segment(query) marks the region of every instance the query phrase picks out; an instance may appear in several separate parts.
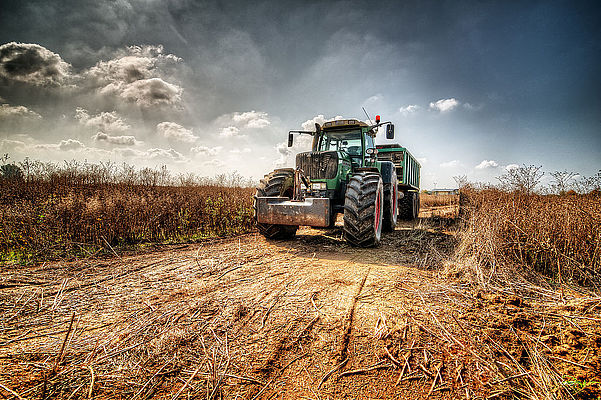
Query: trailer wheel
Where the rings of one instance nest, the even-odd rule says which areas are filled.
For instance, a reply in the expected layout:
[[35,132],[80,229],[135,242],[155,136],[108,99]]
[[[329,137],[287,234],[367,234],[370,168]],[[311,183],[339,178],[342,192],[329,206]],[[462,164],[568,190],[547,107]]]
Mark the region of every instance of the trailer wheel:
[[384,231],[389,232],[394,231],[397,224],[398,218],[398,186],[396,172],[393,172],[391,180],[390,187],[384,190],[384,206],[383,227],[382,227]]
[[414,220],[416,217],[416,192],[406,191],[405,190],[403,198],[400,199],[399,204],[399,217],[404,220]]
[[[278,169],[268,174],[261,180],[259,185],[256,190],[255,199],[253,204],[255,221],[257,221],[257,216],[256,197],[275,197],[279,196],[292,198],[293,194],[294,178],[294,170],[289,167],[284,169]],[[288,239],[294,237],[299,226],[268,224],[262,224],[257,222],[257,227],[260,233],[267,238],[272,239]]]
[[352,245],[362,247],[369,247],[379,245],[381,237],[384,206],[384,200],[383,185],[381,177],[378,173],[364,171],[352,175],[347,186],[345,197],[344,212],[344,236],[346,241]]
[[415,205],[416,209],[415,210],[414,219],[416,219],[419,217],[420,207],[420,193],[418,192],[417,191],[414,195],[415,201]]

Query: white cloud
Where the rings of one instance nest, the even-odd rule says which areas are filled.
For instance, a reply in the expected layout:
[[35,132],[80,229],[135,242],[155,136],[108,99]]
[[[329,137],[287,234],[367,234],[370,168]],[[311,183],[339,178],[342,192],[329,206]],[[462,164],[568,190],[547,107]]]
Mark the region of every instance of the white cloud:
[[105,86],[111,82],[130,83],[139,80],[160,76],[164,70],[181,61],[181,59],[171,54],[164,55],[162,46],[147,46],[130,46],[115,53],[113,58],[107,61],[100,61],[94,66],[84,73],[85,77],[90,80],[95,81],[97,86]]
[[238,148],[231,149],[229,152],[233,154],[251,153],[251,149],[247,147],[247,148],[240,149]]
[[72,151],[83,150],[87,148],[83,143],[78,140],[72,139],[65,139],[67,140],[62,140],[57,144],[39,144],[34,146],[35,149],[46,150]]
[[100,131],[91,138],[97,142],[106,142],[112,144],[123,145],[127,145],[129,146],[137,144],[137,142],[134,136],[128,136],[124,135],[118,136],[112,136]]
[[152,160],[166,162],[187,162],[190,160],[182,154],[175,150],[171,148],[169,149],[153,148],[143,151],[131,148],[120,148],[112,150],[114,153],[124,157],[135,158],[142,160]]
[[279,167],[285,166],[287,165],[289,160],[289,156],[293,153],[291,149],[287,146],[287,142],[281,142],[283,143],[278,143],[275,147],[276,152],[280,156],[273,162],[274,166]]
[[482,109],[484,107],[481,105],[473,105],[469,103],[464,103],[463,106],[466,109],[472,111],[478,111]]
[[180,125],[176,123],[172,122],[162,122],[157,125],[157,132],[165,138],[183,142],[192,143],[197,142],[195,141],[199,138],[193,134],[192,130],[187,129]]
[[320,114],[321,115],[318,115],[313,118],[306,121],[301,124],[302,128],[302,130],[311,131],[315,131],[315,123],[320,123],[318,124],[322,125],[327,121],[344,119],[343,117],[339,115],[332,118],[325,119],[324,115]]
[[517,164],[510,164],[506,166],[505,165],[505,170],[509,171],[511,170],[520,168],[521,167]]
[[484,160],[474,168],[479,169],[486,169],[497,168],[499,165],[496,161],[492,160]]
[[416,158],[416,159],[422,166],[426,164],[428,160],[426,157],[420,157]]
[[27,146],[25,142],[16,140],[5,139],[1,141],[0,142],[0,151],[5,152],[19,151],[23,151],[25,150]]
[[459,160],[450,160],[452,161],[445,162],[440,164],[440,167],[445,168],[454,168],[460,166],[460,164]]
[[131,148],[117,148],[112,150],[114,153],[120,156],[128,158],[133,157],[137,157],[142,159],[146,159],[148,154],[144,151],[139,150]]
[[182,59],[170,54],[163,54],[163,46],[131,46],[123,50],[118,51],[113,59],[99,62],[83,74],[84,83],[99,88],[100,93],[107,95],[114,95],[144,107],[159,106],[177,106],[181,101],[182,88],[176,84],[165,81],[165,71]]
[[234,126],[229,126],[221,129],[220,134],[220,136],[225,137],[232,137],[238,135],[240,131],[240,129]]
[[240,113],[238,112],[234,113],[232,120],[237,124],[242,127],[258,129],[264,128],[270,125],[271,123],[268,118],[268,114],[265,112],[259,112],[252,110],[252,111]]
[[153,78],[137,80],[131,83],[125,84],[121,82],[114,82],[101,89],[101,94],[114,94],[124,99],[142,106],[146,107],[168,105],[175,106],[181,102],[182,88],[174,84],[169,83],[160,78]]
[[365,100],[363,104],[368,104],[376,102],[379,100],[383,99],[383,95],[379,93],[378,94],[371,96],[367,99]]
[[408,105],[404,107],[401,107],[399,110],[402,115],[406,116],[414,113],[421,109],[421,107],[417,105]]
[[154,63],[152,59],[147,57],[131,56],[125,56],[107,61],[100,61],[88,71],[88,76],[101,81],[112,82],[123,82],[130,83],[137,80],[150,78],[153,75]]
[[0,120],[5,120],[15,118],[27,118],[42,119],[41,115],[31,110],[24,106],[12,106],[8,104],[0,104]]
[[56,86],[64,82],[71,74],[70,72],[71,66],[67,63],[57,54],[37,44],[19,43],[11,42],[0,46],[0,78],[4,78],[10,81],[16,81],[39,86]]
[[449,112],[461,104],[454,98],[450,98],[448,99],[441,99],[435,102],[431,102],[429,106],[430,106],[430,109],[441,112],[442,113]]
[[199,146],[191,148],[191,152],[194,154],[199,155],[214,156],[220,153],[221,149],[222,151],[222,146],[211,147],[203,146]]
[[182,154],[175,150],[171,148],[169,149],[153,148],[146,151],[149,159],[157,160],[162,160],[180,162],[185,162],[189,160]]
[[85,148],[85,145],[81,142],[77,140],[73,139],[66,139],[68,140],[63,140],[59,143],[58,148],[63,151],[65,151],[80,150]]
[[88,111],[82,108],[77,108],[76,111],[75,118],[82,125],[95,128],[103,132],[121,132],[129,130],[130,126],[126,124],[123,120],[115,111],[109,112],[104,112],[91,116],[89,115]]
[[207,160],[203,162],[203,165],[208,166],[210,166],[220,168],[225,167],[226,165],[222,160],[218,159],[213,159],[211,160]]

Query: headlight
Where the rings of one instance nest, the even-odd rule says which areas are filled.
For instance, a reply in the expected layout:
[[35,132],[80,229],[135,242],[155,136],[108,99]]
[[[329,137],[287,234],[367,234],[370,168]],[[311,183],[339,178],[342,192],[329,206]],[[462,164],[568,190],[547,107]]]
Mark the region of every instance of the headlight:
[[327,188],[327,186],[325,182],[314,182],[316,183],[312,183],[311,186],[312,190],[326,190]]

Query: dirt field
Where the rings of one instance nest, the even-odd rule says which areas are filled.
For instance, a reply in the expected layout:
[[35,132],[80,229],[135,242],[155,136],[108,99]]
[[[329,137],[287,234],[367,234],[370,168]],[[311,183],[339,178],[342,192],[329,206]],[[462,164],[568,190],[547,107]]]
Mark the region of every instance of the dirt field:
[[[7,398],[167,398],[318,399],[339,398],[366,399],[391,398],[510,398],[547,387],[558,392],[571,376],[576,382],[594,382],[601,367],[600,300],[564,292],[564,302],[556,303],[557,294],[549,293],[547,299],[502,293],[492,295],[476,291],[458,277],[442,272],[456,245],[455,235],[444,228],[405,223],[393,233],[385,235],[379,249],[352,249],[341,240],[341,228],[324,231],[302,229],[293,241],[268,241],[256,234],[201,244],[161,247],[141,254],[73,262],[52,262],[29,268],[2,268],[0,276],[0,393]],[[599,385],[588,386],[585,390],[570,389],[576,398],[595,398]],[[563,382],[540,382],[547,368],[557,370]],[[538,307],[537,302],[553,300],[553,306]]]

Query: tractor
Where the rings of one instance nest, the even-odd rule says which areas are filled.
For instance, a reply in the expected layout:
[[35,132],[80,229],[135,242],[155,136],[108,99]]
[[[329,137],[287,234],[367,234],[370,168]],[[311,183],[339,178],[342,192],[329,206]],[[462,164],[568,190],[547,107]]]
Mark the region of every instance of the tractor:
[[375,137],[379,128],[386,125],[386,139],[394,139],[394,125],[390,122],[380,122],[380,116],[376,116],[375,125],[354,119],[339,119],[315,125],[315,131],[289,131],[288,146],[293,146],[295,134],[312,135],[312,151],[297,153],[296,168],[280,168],[264,176],[257,188],[254,203],[256,221],[259,232],[269,239],[288,239],[294,237],[299,226],[326,228],[334,227],[338,214],[343,213],[343,231],[345,240],[351,245],[361,247],[372,247],[380,244],[382,231],[393,231],[399,218],[409,220],[416,219],[419,209],[419,193],[420,165],[406,149],[397,144],[376,146]]

